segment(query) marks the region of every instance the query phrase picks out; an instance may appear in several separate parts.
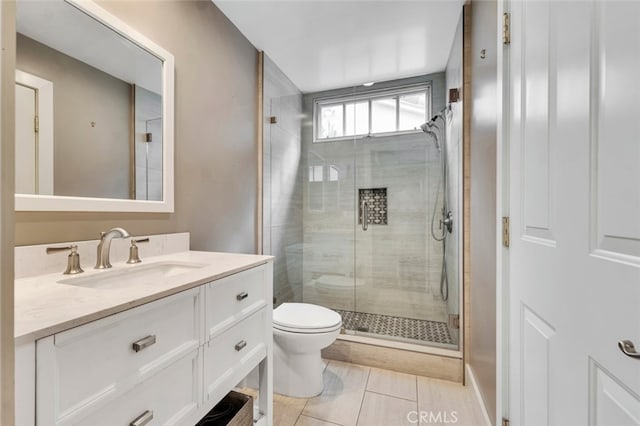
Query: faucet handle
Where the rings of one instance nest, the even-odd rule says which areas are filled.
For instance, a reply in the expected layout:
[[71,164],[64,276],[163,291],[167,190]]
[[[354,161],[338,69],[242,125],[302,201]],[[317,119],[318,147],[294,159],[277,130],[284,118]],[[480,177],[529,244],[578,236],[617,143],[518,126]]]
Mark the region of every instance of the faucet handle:
[[148,238],[136,239],[131,239],[131,244],[129,252],[129,258],[126,263],[129,264],[134,264],[139,263],[142,261],[139,257],[137,244],[140,243],[146,243],[150,241],[151,240],[147,237]]
[[45,252],[48,254],[64,251],[70,250],[70,254],[68,256],[68,262],[66,270],[62,274],[76,274],[84,272],[80,264],[80,257],[77,251],[77,245],[71,245],[69,246],[47,247]]

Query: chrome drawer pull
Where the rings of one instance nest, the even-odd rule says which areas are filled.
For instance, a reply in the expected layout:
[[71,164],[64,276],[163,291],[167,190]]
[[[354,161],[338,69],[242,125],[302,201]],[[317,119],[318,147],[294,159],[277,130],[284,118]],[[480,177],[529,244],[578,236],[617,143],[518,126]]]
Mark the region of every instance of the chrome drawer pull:
[[236,351],[240,351],[247,346],[247,342],[243,340],[241,341],[235,345],[235,349]]
[[248,297],[248,293],[246,292],[242,292],[237,295],[237,297],[236,295],[237,301],[241,301],[247,298]]
[[130,423],[130,426],[143,426],[149,423],[153,418],[153,411],[147,410],[142,414]]
[[154,335],[150,335],[146,337],[137,341],[132,344],[132,349],[136,352],[138,352],[156,343],[156,336]]

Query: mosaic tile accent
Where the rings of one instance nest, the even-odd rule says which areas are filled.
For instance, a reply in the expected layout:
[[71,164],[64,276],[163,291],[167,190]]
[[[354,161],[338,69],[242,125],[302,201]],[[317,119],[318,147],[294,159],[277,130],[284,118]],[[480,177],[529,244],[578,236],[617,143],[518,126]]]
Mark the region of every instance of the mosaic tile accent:
[[363,216],[363,203],[366,201],[369,207],[368,214],[368,219],[369,225],[388,225],[387,206],[387,188],[371,188],[367,189],[359,189],[359,224],[362,224]]
[[454,344],[449,332],[448,326],[445,322],[429,321],[375,314],[363,313],[349,311],[335,310],[341,315],[345,329],[350,330],[362,331],[375,334],[446,344]]

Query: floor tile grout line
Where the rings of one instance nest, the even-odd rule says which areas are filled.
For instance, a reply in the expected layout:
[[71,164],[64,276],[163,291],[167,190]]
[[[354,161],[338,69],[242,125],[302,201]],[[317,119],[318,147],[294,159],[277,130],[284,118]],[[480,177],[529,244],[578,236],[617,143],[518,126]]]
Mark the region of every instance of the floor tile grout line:
[[303,414],[302,414],[305,408],[306,408],[306,404],[307,404],[309,399],[307,399],[303,407],[298,414],[294,423],[294,426],[297,425],[300,418]]
[[356,420],[355,426],[358,424],[364,402],[365,396],[367,392],[367,389],[368,383],[371,373],[372,368],[368,366],[368,371],[367,380],[365,381],[365,385],[363,391],[362,397]]
[[[303,405],[302,409],[298,415],[294,424],[294,426],[297,424],[300,418],[303,414],[306,407],[311,398],[306,398],[304,406]],[[323,390],[318,396],[322,395],[323,391],[324,393],[324,388]],[[328,362],[325,366],[325,371],[328,364]],[[311,416],[306,416],[309,417],[313,417]]]
[[415,400],[410,399],[396,396],[397,395],[392,395],[376,391],[372,391],[372,390],[367,389],[364,391],[371,393],[382,396],[384,396],[392,398],[410,402],[414,402],[417,403],[417,395]]
[[[300,414],[299,418],[300,417],[303,416],[311,418],[331,425],[342,426],[344,425],[337,423],[326,420],[320,419],[322,418],[315,417],[311,415],[305,414]],[[276,424],[275,426],[277,426]],[[296,422],[297,424],[297,421]]]

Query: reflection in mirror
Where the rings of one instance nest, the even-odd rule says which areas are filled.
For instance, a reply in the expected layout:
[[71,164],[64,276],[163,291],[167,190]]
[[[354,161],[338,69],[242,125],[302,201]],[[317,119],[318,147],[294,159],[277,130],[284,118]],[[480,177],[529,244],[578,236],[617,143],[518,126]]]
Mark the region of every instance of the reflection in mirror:
[[161,201],[163,196],[162,77],[163,61],[68,2],[58,1],[18,1],[17,6],[16,99],[16,193],[26,194]]

